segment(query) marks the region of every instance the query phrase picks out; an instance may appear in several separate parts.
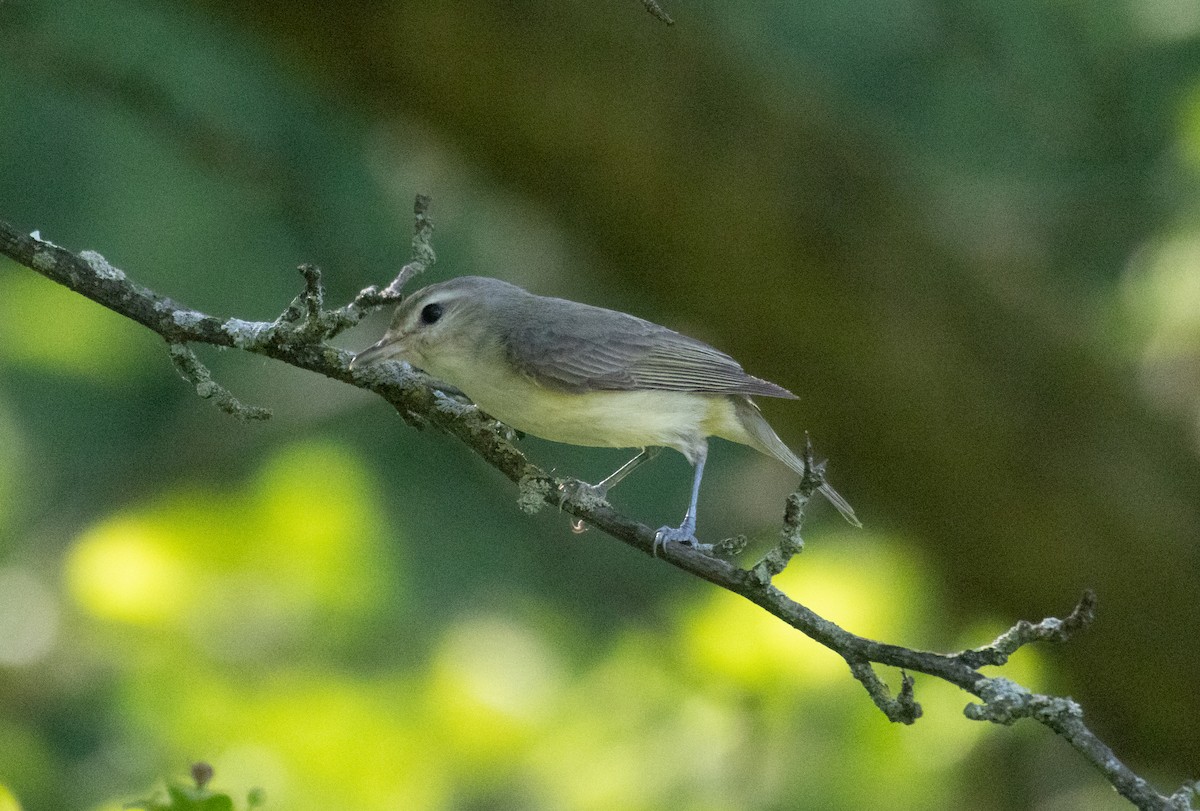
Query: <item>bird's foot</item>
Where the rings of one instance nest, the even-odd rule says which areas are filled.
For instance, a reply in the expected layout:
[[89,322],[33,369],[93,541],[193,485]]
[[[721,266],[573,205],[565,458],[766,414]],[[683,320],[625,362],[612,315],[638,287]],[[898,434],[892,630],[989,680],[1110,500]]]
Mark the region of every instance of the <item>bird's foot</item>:
[[666,526],[659,528],[656,532],[652,547],[652,554],[657,557],[659,548],[665,549],[667,542],[674,542],[708,554],[712,552],[712,545],[699,543],[694,534],[695,527],[693,522],[686,522],[679,527],[670,527]]
[[609,488],[602,483],[593,485],[574,479],[569,479],[561,482],[558,486],[560,494],[560,501],[564,501],[569,498],[583,506],[591,507],[606,504],[606,495]]
[[[558,483],[558,489],[560,496],[560,509],[568,499],[586,508],[593,508],[606,505],[606,494],[609,487],[603,483],[593,485],[574,479],[569,479]],[[577,518],[571,521],[571,531],[575,534],[581,534],[587,530],[587,526],[582,518]]]
[[603,485],[591,485],[587,482],[576,479],[569,479],[559,483],[558,492],[563,494],[564,499],[573,499],[588,504],[592,503],[599,504],[604,504],[608,493],[608,488]]

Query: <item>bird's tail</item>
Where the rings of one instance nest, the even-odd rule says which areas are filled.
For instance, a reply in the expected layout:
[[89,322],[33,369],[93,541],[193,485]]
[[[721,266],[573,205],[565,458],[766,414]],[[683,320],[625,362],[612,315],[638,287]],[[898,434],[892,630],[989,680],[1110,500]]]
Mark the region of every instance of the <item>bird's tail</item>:
[[[735,408],[738,419],[749,438],[751,446],[764,453],[780,460],[799,475],[804,476],[807,470],[805,462],[792,451],[777,435],[762,415],[755,403],[747,397],[733,397]],[[856,527],[862,526],[850,504],[831,486],[823,480],[818,490],[841,514],[845,520]]]

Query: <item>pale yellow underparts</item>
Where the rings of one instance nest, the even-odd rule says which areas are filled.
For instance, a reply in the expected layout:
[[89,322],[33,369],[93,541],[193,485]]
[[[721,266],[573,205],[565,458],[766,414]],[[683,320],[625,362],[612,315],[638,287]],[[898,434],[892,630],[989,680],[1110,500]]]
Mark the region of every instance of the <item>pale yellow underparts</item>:
[[655,390],[571,392],[546,387],[514,371],[499,359],[491,364],[449,357],[447,352],[425,366],[427,372],[453,383],[484,411],[524,433],[557,442],[594,447],[629,447],[664,446],[680,451],[694,464],[707,436],[715,436],[754,447],[758,446],[743,427],[729,395]]

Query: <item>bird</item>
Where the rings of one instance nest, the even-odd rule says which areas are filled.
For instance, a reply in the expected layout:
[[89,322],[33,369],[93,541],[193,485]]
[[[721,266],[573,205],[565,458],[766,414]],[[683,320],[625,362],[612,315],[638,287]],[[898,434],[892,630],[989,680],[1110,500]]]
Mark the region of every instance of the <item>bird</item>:
[[[382,339],[353,356],[351,370],[387,360],[403,360],[460,390],[481,410],[523,433],[566,444],[595,447],[639,448],[639,453],[598,484],[581,486],[599,497],[666,446],[680,452],[694,468],[689,506],[680,525],[658,528],[654,548],[673,542],[696,547],[697,503],[711,436],[743,444],[776,459],[803,477],[807,464],[777,436],[751,397],[798,398],[780,385],[748,374],[734,358],[701,341],[630,314],[564,299],[537,295],[511,283],[491,277],[465,276],[426,286],[401,301]],[[862,526],[851,505],[824,480],[818,489],[853,526]]]

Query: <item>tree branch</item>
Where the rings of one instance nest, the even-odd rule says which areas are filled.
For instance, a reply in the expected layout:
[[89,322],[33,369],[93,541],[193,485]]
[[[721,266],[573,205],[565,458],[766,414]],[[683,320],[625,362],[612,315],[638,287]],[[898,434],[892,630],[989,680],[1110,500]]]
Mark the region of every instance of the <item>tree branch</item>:
[[997,666],[1005,664],[1012,653],[1030,642],[1041,641],[1066,642],[1077,632],[1085,628],[1095,620],[1096,594],[1087,589],[1071,613],[1064,619],[1049,617],[1035,624],[1025,620],[1020,621],[987,646],[961,652],[955,657],[970,667]]
[[897,698],[892,698],[886,685],[875,672],[870,662],[864,660],[848,661],[852,673],[863,685],[878,708],[894,723],[913,724],[923,713],[922,707],[914,700],[914,679],[902,670],[901,690]]
[[[232,413],[257,418],[262,411],[244,407],[211,379],[185,344],[200,343],[243,349],[379,393],[412,425],[432,425],[456,437],[519,486],[521,507],[531,511],[546,505],[559,508],[650,556],[655,551],[654,530],[613,510],[607,503],[564,495],[565,481],[551,476],[528,461],[513,443],[513,432],[407,364],[380,364],[351,372],[349,353],[323,344],[323,340],[358,322],[370,310],[399,300],[403,286],[435,260],[429,241],[428,198],[417,198],[413,259],[385,289],[366,288],[347,307],[325,312],[319,271],[310,265],[301,268],[306,288],[274,322],[248,322],[233,318],[222,319],[187,308],[135,283],[93,251],[74,253],[33,235],[25,235],[0,220],[0,253],[146,327],[166,340],[177,367],[202,395],[215,397]],[[1036,694],[1007,679],[986,677],[977,668],[1003,664],[1015,649],[1034,641],[1062,641],[1091,622],[1096,602],[1089,591],[1066,619],[1047,618],[1038,623],[1020,622],[987,646],[950,654],[915,650],[860,637],[821,617],[771,584],[771,579],[802,546],[800,532],[804,503],[816,485],[807,479],[789,504],[783,545],[749,571],[676,543],[658,549],[658,556],[680,569],[739,595],[843,657],[875,703],[892,721],[912,723],[920,714],[911,673],[921,673],[953,683],[981,700],[965,707],[967,718],[1006,724],[1030,717],[1064,738],[1124,796],[1139,808],[1188,811],[1194,787],[1188,785],[1165,797],[1132,771],[1084,724],[1082,709],[1071,699]],[[894,699],[875,671],[874,664],[902,670],[901,689]]]
[[668,25],[673,25],[674,21],[660,5],[654,0],[642,0],[643,5],[651,15]]
[[194,385],[198,396],[204,399],[212,398],[220,409],[241,420],[265,420],[271,417],[272,413],[269,409],[245,405],[235,398],[229,391],[213,380],[209,371],[199,360],[191,349],[184,343],[170,343],[169,352],[171,359],[183,378]]
[[804,473],[797,491],[788,496],[786,503],[780,542],[752,567],[751,571],[756,580],[763,585],[770,583],[773,577],[782,572],[794,556],[803,551],[804,543],[801,533],[805,509],[812,496],[824,483],[824,466],[814,462],[811,440],[806,436],[806,443]]

